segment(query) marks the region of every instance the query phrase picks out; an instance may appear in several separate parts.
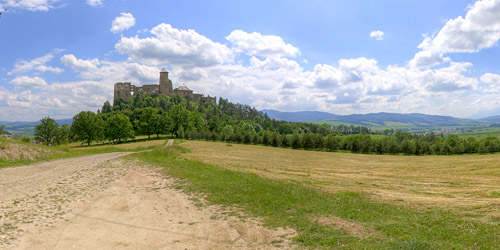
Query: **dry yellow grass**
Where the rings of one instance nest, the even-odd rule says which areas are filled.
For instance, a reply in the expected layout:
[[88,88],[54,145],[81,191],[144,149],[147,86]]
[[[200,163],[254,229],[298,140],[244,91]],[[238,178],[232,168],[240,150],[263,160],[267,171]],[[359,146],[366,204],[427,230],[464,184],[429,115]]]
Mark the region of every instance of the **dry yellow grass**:
[[363,192],[379,199],[399,203],[404,203],[413,206],[442,207],[460,212],[495,217],[500,217],[500,154],[486,155],[438,156],[409,156],[371,155],[309,151],[278,148],[259,146],[196,141],[187,141],[181,145],[192,151],[183,157],[199,160],[206,163],[219,165],[233,170],[256,173],[267,178],[296,180],[330,192],[345,190]]
[[[131,150],[150,147],[153,146],[159,146],[165,143],[166,142],[165,138],[160,139],[156,139],[156,136],[151,138],[153,139],[151,140],[142,141],[136,142],[125,143],[119,144],[104,144],[92,145],[93,147],[108,148],[114,148],[127,150]],[[81,145],[81,143],[71,143],[70,146],[71,147],[75,149],[81,150],[89,149],[85,145]],[[148,137],[146,136],[139,136],[141,137],[136,137],[136,139],[144,139]]]

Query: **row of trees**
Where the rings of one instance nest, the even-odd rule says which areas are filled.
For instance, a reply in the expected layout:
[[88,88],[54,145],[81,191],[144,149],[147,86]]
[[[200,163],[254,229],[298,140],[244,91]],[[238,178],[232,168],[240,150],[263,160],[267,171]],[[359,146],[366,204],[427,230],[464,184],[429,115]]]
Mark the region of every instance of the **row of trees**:
[[[200,139],[249,144],[259,144],[268,146],[312,150],[337,151],[349,151],[357,153],[394,154],[421,155],[447,155],[456,154],[489,153],[500,152],[500,141],[497,137],[491,136],[477,140],[472,137],[465,139],[461,139],[456,135],[449,135],[445,138],[432,135],[412,135],[407,138],[400,140],[395,136],[386,136],[380,139],[375,139],[371,136],[366,134],[346,135],[336,133],[332,133],[327,136],[323,136],[317,133],[293,134],[280,134],[276,132],[264,130],[258,133],[244,132],[236,130],[230,126],[226,126],[220,134],[207,132],[198,133],[193,130],[185,135],[185,139]],[[400,130],[395,133],[403,133]]]
[[[56,133],[52,136],[37,136],[37,139],[47,144],[58,144],[66,138],[89,145],[93,142],[106,140],[116,143],[132,138],[138,135],[146,135],[150,138],[153,135],[167,134],[188,139],[199,139],[263,145],[301,149],[335,151],[339,150],[363,153],[392,154],[451,154],[500,152],[500,141],[495,137],[489,137],[479,140],[473,138],[461,139],[456,135],[442,136],[437,136],[432,133],[427,135],[417,135],[399,131],[390,130],[384,131],[385,136],[379,139],[372,136],[373,132],[365,127],[348,126],[344,125],[334,126],[280,121],[271,119],[265,114],[247,105],[235,104],[225,99],[220,98],[218,105],[212,104],[198,104],[177,96],[153,96],[139,93],[127,102],[118,101],[113,107],[107,101],[98,112],[83,111],[73,117],[73,125],[64,129],[57,128],[66,133],[60,133],[62,140],[57,138]],[[42,120],[42,127],[47,122]]]

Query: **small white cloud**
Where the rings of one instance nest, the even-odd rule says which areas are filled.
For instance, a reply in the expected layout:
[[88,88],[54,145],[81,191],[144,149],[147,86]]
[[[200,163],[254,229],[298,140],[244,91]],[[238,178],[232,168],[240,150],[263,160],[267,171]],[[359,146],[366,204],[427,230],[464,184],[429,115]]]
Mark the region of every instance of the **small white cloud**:
[[73,54],[68,54],[61,57],[61,62],[67,66],[70,66],[73,70],[77,71],[86,70],[95,70],[100,63],[98,59],[85,60],[76,58]]
[[263,35],[256,32],[250,33],[240,30],[234,30],[231,34],[226,37],[226,39],[235,45],[238,52],[242,52],[246,53],[250,55],[254,55],[267,57],[274,56],[282,57],[287,56],[295,57],[296,55],[300,55],[300,50],[292,45],[290,44],[286,44],[281,37],[273,35]]
[[17,87],[31,88],[35,88],[44,87],[48,85],[45,80],[39,77],[36,77],[36,76],[32,78],[27,76],[20,76],[10,81],[10,83],[15,85]]
[[128,29],[134,26],[136,21],[132,14],[123,12],[120,15],[113,20],[112,25],[110,31],[114,33],[118,33]]
[[102,5],[102,1],[100,0],[87,0],[86,2],[87,4],[95,7],[95,6],[99,6]]
[[383,32],[379,30],[375,30],[370,33],[370,37],[375,38],[377,40],[383,40],[384,36],[384,32]]
[[19,1],[9,0],[5,0],[0,2],[0,6],[4,9],[22,9],[32,11],[47,11],[53,8],[55,8],[54,4],[60,1],[58,0],[27,0]]
[[489,84],[493,84],[500,85],[500,75],[491,73],[487,73],[483,75],[482,75],[480,79],[483,82]]
[[35,71],[44,72],[60,73],[64,71],[63,69],[55,67],[44,65],[53,59],[54,55],[51,53],[48,54],[34,59],[30,61],[21,60],[17,63],[14,65],[14,69],[6,74],[10,75],[18,73],[23,73],[35,70]]

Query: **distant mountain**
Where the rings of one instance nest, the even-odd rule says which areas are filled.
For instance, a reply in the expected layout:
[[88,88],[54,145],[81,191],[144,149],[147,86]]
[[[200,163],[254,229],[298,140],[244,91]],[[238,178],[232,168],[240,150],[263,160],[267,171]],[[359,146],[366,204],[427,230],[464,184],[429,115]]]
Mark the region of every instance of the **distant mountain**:
[[486,121],[492,123],[500,123],[500,115],[496,115],[498,116],[493,116],[485,117],[478,120]]
[[[0,121],[0,125],[6,125],[5,131],[9,131],[13,134],[24,135],[33,135],[34,133],[34,127],[39,124],[40,124],[40,121],[32,122],[28,122],[16,121],[14,122]],[[63,124],[67,124],[71,126],[73,119],[72,118],[68,119],[56,119],[57,125],[62,126]]]
[[264,109],[263,112],[268,114],[267,115],[271,118],[292,122],[305,121],[311,121],[322,120],[330,118],[334,118],[338,116],[338,115],[333,114],[325,112],[313,111],[288,112],[283,112],[274,110]]
[[471,126],[488,125],[489,123],[484,121],[468,119],[464,119],[447,116],[429,115],[417,113],[406,114],[394,113],[371,113],[369,114],[356,114],[337,117],[336,119],[327,119],[333,121],[370,126],[408,127],[432,127],[455,126]]
[[451,127],[456,126],[478,126],[483,125],[485,126],[491,123],[498,122],[500,123],[500,116],[494,118],[498,120],[491,119],[491,120],[480,119],[482,120],[464,119],[447,116],[429,115],[417,113],[406,114],[394,113],[377,113],[363,114],[337,115],[324,112],[307,111],[301,112],[283,112],[272,110],[264,110],[268,115],[269,117],[287,121],[313,121],[316,123],[323,123],[339,124],[341,123],[359,125],[371,127],[379,127],[383,126],[390,127],[443,127],[447,126]]

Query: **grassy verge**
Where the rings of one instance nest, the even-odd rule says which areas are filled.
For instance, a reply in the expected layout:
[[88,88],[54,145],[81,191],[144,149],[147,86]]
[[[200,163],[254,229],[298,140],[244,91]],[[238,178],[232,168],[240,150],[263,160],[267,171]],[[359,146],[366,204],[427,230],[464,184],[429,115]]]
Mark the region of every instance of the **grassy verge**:
[[[157,146],[165,143],[165,138],[155,139],[148,140],[142,139],[128,141],[120,144],[97,144],[89,146],[80,146],[79,144],[50,147],[43,145],[35,145],[30,143],[26,143],[18,141],[8,140],[0,140],[0,147],[5,148],[1,150],[9,149],[9,147],[18,147],[20,151],[31,151],[41,153],[34,157],[21,157],[13,160],[0,158],[0,168],[4,167],[19,166],[43,161],[84,156],[90,155],[117,152],[134,152],[152,149]],[[22,154],[25,152],[19,152]]]
[[[250,215],[262,217],[267,225],[273,227],[292,227],[299,233],[295,240],[301,246],[310,248],[375,249],[497,249],[500,245],[500,232],[498,223],[484,223],[440,209],[425,209],[419,210],[375,201],[359,193],[351,192],[325,193],[292,181],[267,179],[251,173],[234,172],[220,167],[178,157],[185,150],[177,146],[170,149],[157,150],[132,156],[154,165],[163,166],[165,173],[182,180],[180,186],[189,192],[202,193],[209,202],[240,208]],[[348,226],[335,222],[341,221]],[[351,230],[356,226],[359,230]]]

